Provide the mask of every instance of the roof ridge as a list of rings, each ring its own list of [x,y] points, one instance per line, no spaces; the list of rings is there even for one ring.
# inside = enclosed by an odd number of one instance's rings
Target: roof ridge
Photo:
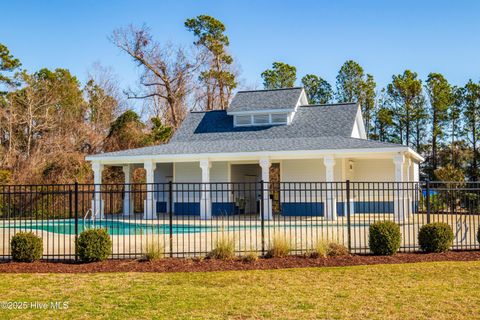
[[[224,112],[227,110],[225,109],[223,110],[190,110],[190,113],[202,113],[217,112]]]
[[[340,103],[335,103],[317,104],[313,104],[301,105],[298,107],[312,107],[327,106],[331,106],[348,105],[358,105],[358,103],[356,102],[338,102]]]
[[[248,92],[258,92],[273,91],[290,90],[294,90],[303,89],[303,87],[299,86],[301,87],[294,87],[282,88],[266,89],[248,90],[241,90],[237,91],[237,93]]]

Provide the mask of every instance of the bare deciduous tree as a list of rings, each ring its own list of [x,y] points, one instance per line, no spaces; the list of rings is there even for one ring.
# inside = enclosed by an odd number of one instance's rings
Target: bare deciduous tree
[[[162,45],[152,39],[149,28],[144,25],[140,27],[131,26],[115,30],[110,39],[116,46],[128,54],[142,69],[140,81],[142,88],[141,93],[131,90],[127,92],[129,98],[142,99],[150,99],[154,115],[161,116],[163,121],[175,129],[180,125],[186,113],[187,108],[186,103],[188,96],[193,90],[194,78],[202,60],[202,55],[193,52],[189,53],[182,47],[170,44]]]

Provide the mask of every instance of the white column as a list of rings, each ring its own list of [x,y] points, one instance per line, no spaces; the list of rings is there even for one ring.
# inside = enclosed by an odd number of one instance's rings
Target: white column
[[[417,195],[419,191],[420,193],[420,188],[419,183],[420,185],[419,169],[419,165],[417,161],[412,160],[412,177],[413,183],[415,187],[414,188],[415,192],[414,195]],[[412,207],[412,212],[418,213],[419,207],[418,199],[420,198],[419,196],[415,196],[413,197],[416,201],[415,206],[415,208]]]
[[[93,162],[92,167],[94,174],[94,197],[92,201],[92,216],[95,216],[96,219],[104,219],[104,207],[102,198],[101,194],[102,174],[104,167],[104,165],[98,162]]]
[[[407,183],[405,186],[406,190],[407,188],[406,195],[404,195],[404,196],[406,204],[405,211],[406,211],[405,215],[406,219],[410,219],[411,214],[413,210],[413,195],[415,187],[414,180],[412,172],[413,162],[410,158],[406,158],[406,179]]]
[[[259,160],[259,164],[262,170],[262,176],[263,186],[260,187],[263,188],[263,218],[266,220],[273,220],[272,209],[272,202],[270,198],[269,186],[270,182],[270,169],[271,163],[268,158],[263,158]]]
[[[394,196],[394,215],[395,221],[402,222],[405,220],[405,205],[404,192],[403,190],[404,186],[402,183],[404,180],[404,164],[405,158],[403,154],[396,154],[393,159],[395,167],[395,173]]]
[[[413,161],[412,162],[413,168],[412,172],[413,170],[413,178],[412,176],[413,181],[418,182],[420,181],[419,174],[419,164],[417,162]]]
[[[122,168],[124,175],[124,192],[123,211],[123,215],[126,216],[130,215],[133,212],[131,204],[131,185],[130,187],[131,179],[131,166],[129,165],[124,165]]]
[[[202,172],[202,179],[200,203],[200,215],[201,219],[211,219],[211,209],[210,186],[210,174],[211,162],[207,159],[202,159],[199,164]]]
[[[156,206],[154,206],[154,197],[153,195],[154,189],[153,185],[154,181],[154,176],[155,164],[152,160],[144,161],[144,168],[146,172],[146,192],[147,190],[146,199],[144,205],[144,219],[154,219],[155,217]]]
[[[324,157],[324,163],[326,171],[325,179],[327,183],[326,189],[327,188],[326,194],[325,209],[325,218],[328,220],[337,220],[336,199],[336,195],[334,191],[333,192],[334,186],[334,172],[335,160],[333,156],[329,155]]]

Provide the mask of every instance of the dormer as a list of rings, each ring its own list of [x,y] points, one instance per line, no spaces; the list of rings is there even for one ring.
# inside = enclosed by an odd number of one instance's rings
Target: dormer
[[[284,89],[246,91],[239,91],[233,99],[227,111],[227,114],[233,116],[234,127],[245,126],[261,126],[284,125],[289,125],[292,121],[299,106],[309,104],[303,88],[286,88]]]

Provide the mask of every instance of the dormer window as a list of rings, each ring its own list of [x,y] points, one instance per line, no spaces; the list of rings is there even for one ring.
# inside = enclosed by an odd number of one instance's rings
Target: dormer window
[[[236,115],[234,118],[235,126],[247,126],[252,124],[252,122],[251,115]]]
[[[253,115],[253,123],[256,125],[260,125],[269,124],[270,122],[269,114],[257,114]]]
[[[292,122],[297,110],[299,106],[309,104],[305,92],[302,88],[284,88],[282,89],[256,90],[250,91],[240,91],[236,94],[227,110],[227,114],[233,117],[233,123],[235,127],[240,126],[261,126],[288,125]]]
[[[271,123],[274,124],[286,124],[288,123],[288,119],[289,117],[287,113],[277,113],[275,114],[271,114]]]
[[[234,115],[234,122],[235,126],[250,126],[255,125],[253,126],[266,125],[283,125],[288,124],[289,120],[289,113],[258,113],[260,114],[254,113],[256,114]]]

